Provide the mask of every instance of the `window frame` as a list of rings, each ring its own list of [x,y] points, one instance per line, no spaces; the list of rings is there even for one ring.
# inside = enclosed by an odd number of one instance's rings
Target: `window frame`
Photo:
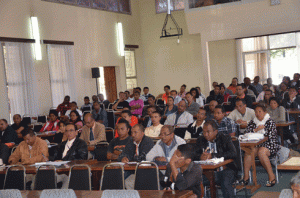
[[[134,52],[134,56],[135,70],[135,76],[127,77],[126,70],[127,69],[126,66],[126,59],[124,55],[125,74],[125,79],[126,85],[126,89],[129,89],[127,85],[127,79],[136,79],[136,86],[138,86],[138,80],[137,73],[136,60],[135,51],[136,50],[132,49],[125,48],[125,50],[123,51],[127,52],[125,51],[130,51]]]

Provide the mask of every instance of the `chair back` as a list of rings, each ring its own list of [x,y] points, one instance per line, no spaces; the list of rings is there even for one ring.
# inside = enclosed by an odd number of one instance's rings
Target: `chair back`
[[[164,100],[162,99],[157,99],[156,101],[156,105],[159,106],[164,106],[165,104],[164,105]]]
[[[35,124],[33,127],[34,132],[40,132],[41,128],[42,130],[43,125],[41,124]]]
[[[236,149],[237,156],[235,160],[234,161],[237,167],[237,171],[241,171],[243,176],[243,162],[242,153],[241,151],[239,139],[234,137],[233,139],[232,137],[232,141]]]
[[[92,108],[89,106],[88,108],[87,106],[82,108],[82,112],[88,111],[92,111]]]
[[[42,165],[38,167],[37,172],[35,178],[34,186],[34,190],[54,189],[58,188],[57,187],[56,168],[52,165]],[[46,178],[48,179],[45,179]]]
[[[234,107],[232,107],[231,103],[226,102],[228,103],[222,103],[223,109],[224,107],[225,112],[230,112],[234,110]]]
[[[22,120],[24,124],[29,125],[31,124],[31,119],[30,115],[24,115]]]
[[[118,189],[122,189],[125,190],[124,173],[124,168],[122,164],[115,163],[111,163],[104,166],[103,169],[102,178],[101,176],[100,190]]]
[[[44,115],[39,115],[37,119],[37,122],[42,123],[46,123],[47,121],[47,117]]]
[[[3,198],[22,198],[22,194],[21,194],[20,190],[12,189],[14,190],[0,190],[0,197]]]
[[[174,128],[174,134],[182,138],[183,139],[184,139],[186,131],[187,131],[187,128],[186,127],[182,128],[176,128],[176,126],[181,126],[179,125],[175,125]]]
[[[101,198],[121,198],[119,197],[126,198],[140,198],[140,196],[138,192],[139,191],[133,190],[104,190],[103,194],[102,194]]]
[[[24,166],[22,165],[13,165],[8,168],[6,172],[5,177],[3,189],[11,189],[26,190],[26,184],[25,180],[26,174],[26,170]]]
[[[116,119],[115,118],[114,111],[107,111],[108,126],[108,127],[113,128],[115,128]]]
[[[87,190],[91,191],[91,170],[89,166],[84,164],[79,164],[81,165],[73,165],[70,169],[68,187],[69,189],[78,190]]]
[[[135,172],[135,176],[134,189],[137,190],[159,190],[159,170],[157,165],[153,162],[141,162],[137,164]]]
[[[43,190],[40,196],[40,198],[75,198],[77,197],[73,189],[51,189],[49,190]]]
[[[106,135],[106,139],[108,143],[113,139],[115,135],[114,130],[114,129],[110,127],[106,127],[105,129]]]

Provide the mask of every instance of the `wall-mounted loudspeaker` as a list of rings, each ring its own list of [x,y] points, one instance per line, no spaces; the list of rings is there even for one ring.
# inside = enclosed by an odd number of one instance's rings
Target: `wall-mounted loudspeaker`
[[[94,67],[96,68],[91,68],[92,70],[92,78],[100,78],[100,71],[98,67]]]

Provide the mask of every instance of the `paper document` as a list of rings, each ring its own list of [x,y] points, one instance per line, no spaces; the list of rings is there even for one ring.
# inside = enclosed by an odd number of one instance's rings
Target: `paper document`
[[[46,165],[50,165],[59,166],[69,163],[71,161],[64,161],[54,162],[48,161],[50,162],[45,162],[35,163],[34,166]]]
[[[224,162],[224,157],[220,158],[215,158],[207,160],[195,161],[193,161],[197,164],[213,165],[220,164],[218,163]]]
[[[300,166],[300,157],[293,157],[289,159],[285,162],[280,165],[293,166]]]

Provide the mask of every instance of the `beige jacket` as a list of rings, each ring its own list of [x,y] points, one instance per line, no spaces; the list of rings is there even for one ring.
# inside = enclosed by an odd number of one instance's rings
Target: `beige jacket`
[[[35,142],[33,145],[31,150],[29,150],[29,148],[28,144],[24,141],[21,142],[13,153],[9,158],[8,162],[11,164],[15,164],[19,162],[21,159],[21,164],[33,164],[37,162],[41,162],[44,160],[44,156],[48,158],[49,158],[48,147],[46,141],[38,137],[37,136]]]
[[[107,141],[106,138],[105,127],[104,125],[97,122],[95,122],[95,126],[93,132],[94,136],[94,140],[92,141],[90,141],[90,127],[89,129],[86,125],[82,127],[82,131],[80,137],[80,139],[84,140],[87,144],[91,145],[95,145],[101,141]]]

